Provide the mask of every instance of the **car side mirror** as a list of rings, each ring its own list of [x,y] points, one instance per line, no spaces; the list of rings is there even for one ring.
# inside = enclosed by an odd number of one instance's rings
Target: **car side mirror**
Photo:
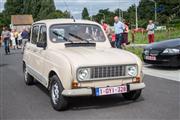
[[[47,43],[45,42],[37,42],[37,47],[40,47],[45,49],[47,45]]]

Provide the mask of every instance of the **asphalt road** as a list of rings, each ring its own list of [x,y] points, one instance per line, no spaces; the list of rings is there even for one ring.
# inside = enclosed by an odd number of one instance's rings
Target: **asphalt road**
[[[148,64],[144,64],[143,72],[148,75],[159,77],[167,79],[176,81],[180,82],[180,68],[166,67],[155,66]]]
[[[125,120],[134,119],[141,119],[145,120],[151,119],[174,120],[180,120],[180,82],[170,80],[162,78],[145,75],[144,80],[147,87],[143,91],[143,93],[140,99],[136,101],[125,101],[121,95],[117,95],[102,97],[95,98],[91,97],[86,97],[70,99],[70,106],[67,111],[59,112],[55,111],[51,106],[50,101],[47,90],[39,84],[31,86],[26,86],[23,80],[22,69],[22,55],[20,51],[12,51],[12,55],[4,55],[4,51],[0,48],[0,120],[19,120],[23,119],[34,120],[54,119],[61,120],[65,119],[70,120],[81,120],[92,119],[96,120],[103,119]]]

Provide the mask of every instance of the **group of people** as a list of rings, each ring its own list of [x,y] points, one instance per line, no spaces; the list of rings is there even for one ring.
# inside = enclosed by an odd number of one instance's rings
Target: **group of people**
[[[127,23],[124,19],[123,22],[120,21],[118,16],[115,16],[114,19],[114,30],[111,29],[108,24],[104,21],[102,21],[102,26],[106,33],[111,43],[112,47],[119,48],[121,48],[126,49],[126,45],[130,44],[129,40],[128,42],[128,36],[129,30],[128,21]],[[154,41],[154,34],[155,26],[152,20],[149,20],[149,23],[146,30],[148,35],[148,41],[149,43],[153,43]]]
[[[1,40],[5,49],[5,52],[6,54],[10,54],[10,47],[14,49],[21,49],[22,47],[22,50],[26,42],[29,38],[29,33],[26,29],[25,27],[22,31],[19,31],[19,32],[15,29],[13,29],[9,30],[8,27],[3,27],[3,30],[1,34]]]
[[[106,33],[111,43],[112,47],[119,48],[123,48],[125,49],[127,44],[129,44],[128,39],[128,35],[129,29],[128,24],[124,19],[123,22],[120,21],[118,16],[115,16],[114,19],[114,27],[113,31],[105,21],[102,22],[102,26]]]
[[[102,21],[102,26],[105,31],[107,35],[110,40],[112,47],[118,48],[122,49],[120,48],[126,49],[126,45],[127,45],[131,42],[128,42],[128,35],[129,29],[128,24],[124,19],[123,22],[120,21],[118,16],[115,16],[114,19],[114,30],[111,29],[108,24],[104,21]],[[16,29],[11,29],[10,31],[7,27],[3,27],[3,30],[1,36],[1,41],[3,41],[5,50],[5,53],[8,54],[10,53],[10,47],[15,48],[13,49],[23,48],[25,44],[29,38],[29,34],[28,30],[25,29],[27,28],[23,28],[23,30],[18,32]],[[152,20],[149,20],[149,23],[146,30],[148,34],[148,39],[149,43],[155,42],[154,41],[154,35],[155,25],[154,25]]]

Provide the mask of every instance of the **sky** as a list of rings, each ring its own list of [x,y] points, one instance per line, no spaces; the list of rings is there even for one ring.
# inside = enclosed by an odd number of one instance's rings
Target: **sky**
[[[61,10],[64,11],[68,9],[70,9],[67,11],[70,11],[72,15],[76,18],[81,18],[81,14],[84,7],[86,7],[87,8],[90,15],[92,15],[96,14],[99,10],[100,9],[104,9],[108,8],[113,11],[114,10],[118,8],[122,9],[123,10],[127,10],[131,5],[136,3],[137,5],[139,1],[140,0],[54,0],[55,2],[56,8]],[[0,0],[0,11],[4,10],[3,9],[4,3],[6,0]]]

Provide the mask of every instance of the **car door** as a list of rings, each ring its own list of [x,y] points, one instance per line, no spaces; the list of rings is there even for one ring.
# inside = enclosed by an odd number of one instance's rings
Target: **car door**
[[[35,49],[38,37],[39,31],[39,25],[35,24],[32,26],[32,27],[30,39],[30,43],[27,43],[26,48],[25,48],[27,52],[28,53],[25,53],[28,59],[27,60],[29,61],[25,61],[29,64],[27,64],[28,70],[29,73],[35,77],[36,77],[36,70],[37,72],[36,67],[35,61],[36,57],[34,53],[35,53]]]
[[[34,49],[35,61],[34,59],[35,68],[37,71],[37,78],[42,84],[46,85],[47,83],[44,73],[45,65],[47,64],[45,59],[46,53],[46,48],[40,47],[39,47],[36,45]],[[47,46],[47,30],[46,25],[42,24],[39,27],[39,32],[38,36],[37,43],[46,43]]]

